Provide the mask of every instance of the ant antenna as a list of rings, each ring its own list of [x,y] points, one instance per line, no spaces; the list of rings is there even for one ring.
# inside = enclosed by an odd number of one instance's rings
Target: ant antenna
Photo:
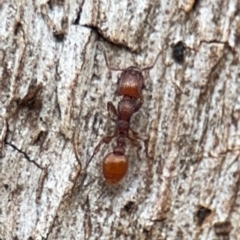
[[[106,51],[102,43],[101,42],[97,42],[97,45],[100,46],[101,49],[103,53],[107,68],[112,71],[124,71],[127,69],[117,68],[119,67],[110,66],[109,63],[106,53]],[[152,65],[142,68],[141,71],[147,71],[153,68],[155,65],[161,53],[162,52],[159,52],[155,60]]]
[[[93,153],[89,160],[87,162],[84,168],[86,170],[88,167],[93,158],[99,150],[100,149],[101,141],[95,148]]]
[[[107,68],[112,71],[123,71],[126,69],[117,68],[119,67],[110,66],[108,60],[106,53],[106,51],[102,43],[101,42],[97,42],[97,45],[100,46],[101,51],[102,50],[106,64]]]
[[[144,71],[147,71],[153,68],[155,65],[161,53],[161,51],[160,51],[157,56],[155,60],[152,65],[145,67],[140,70]]]

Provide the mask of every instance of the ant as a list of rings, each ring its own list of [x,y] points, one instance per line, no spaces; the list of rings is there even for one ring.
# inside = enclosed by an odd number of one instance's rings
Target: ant
[[[124,97],[118,102],[117,110],[112,102],[108,102],[107,105],[108,113],[112,112],[117,118],[116,123],[116,127],[113,135],[103,137],[99,143],[95,148],[93,154],[87,163],[86,168],[100,148],[103,143],[108,144],[112,141],[113,138],[116,138],[116,145],[113,150],[113,151],[108,154],[105,157],[103,161],[102,168],[104,177],[107,183],[111,184],[115,184],[121,181],[126,174],[128,169],[128,161],[125,155],[125,144],[126,138],[130,141],[132,145],[138,148],[137,152],[139,156],[139,150],[142,148],[138,140],[141,139],[138,135],[138,133],[131,129],[130,124],[131,117],[135,113],[140,109],[143,104],[143,99],[142,90],[144,86],[144,78],[142,73],[151,69],[155,66],[161,52],[159,52],[153,64],[142,69],[134,66],[131,66],[125,69],[118,68],[110,66],[109,65],[106,53],[103,49],[103,52],[107,68],[111,71],[122,71],[120,78],[118,79],[117,86],[116,95]],[[131,131],[132,136],[128,135]]]

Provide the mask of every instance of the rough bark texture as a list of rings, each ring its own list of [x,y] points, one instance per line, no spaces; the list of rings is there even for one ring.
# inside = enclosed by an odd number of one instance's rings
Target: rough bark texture
[[[191,0],[173,1],[130,0],[74,1],[53,0],[47,1],[13,1],[1,0],[0,5],[0,146],[1,153],[0,164],[0,239],[103,239],[154,239],[239,239],[240,231],[239,153],[240,149],[240,71],[239,62],[240,40],[240,2],[236,0],[196,1]],[[101,170],[102,160],[107,153],[111,152],[114,142],[101,148],[85,172],[85,165],[102,137],[112,132],[114,124],[108,117],[106,106],[108,101],[113,101],[115,107],[120,98],[114,95],[119,73],[109,71],[106,66],[102,50],[95,45],[100,40],[106,49],[110,64],[124,68],[133,65],[141,67],[151,64],[160,50],[161,54],[153,70],[145,74],[144,104],[140,111],[134,115],[130,125],[143,136],[149,138],[147,154],[143,145],[139,160],[135,149],[129,143],[126,154],[130,165],[127,175],[122,182],[115,186],[106,185]],[[184,58],[173,59],[173,48],[181,40],[183,44]],[[179,43],[177,54],[181,54],[181,43]]]

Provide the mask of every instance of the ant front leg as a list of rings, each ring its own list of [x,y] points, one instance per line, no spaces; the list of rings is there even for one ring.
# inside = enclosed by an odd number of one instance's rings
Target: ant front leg
[[[111,113],[112,113],[116,116],[118,117],[117,109],[115,107],[112,102],[107,102],[107,108],[109,117],[111,117]],[[112,120],[114,120],[113,118]]]
[[[139,111],[140,107],[141,108],[143,104],[143,99],[141,99],[136,105],[134,111],[135,112]]]

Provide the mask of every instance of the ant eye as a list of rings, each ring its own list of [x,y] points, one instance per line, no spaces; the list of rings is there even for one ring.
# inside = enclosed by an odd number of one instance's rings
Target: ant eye
[[[144,83],[142,86],[142,90],[145,89],[146,89],[146,87]]]

